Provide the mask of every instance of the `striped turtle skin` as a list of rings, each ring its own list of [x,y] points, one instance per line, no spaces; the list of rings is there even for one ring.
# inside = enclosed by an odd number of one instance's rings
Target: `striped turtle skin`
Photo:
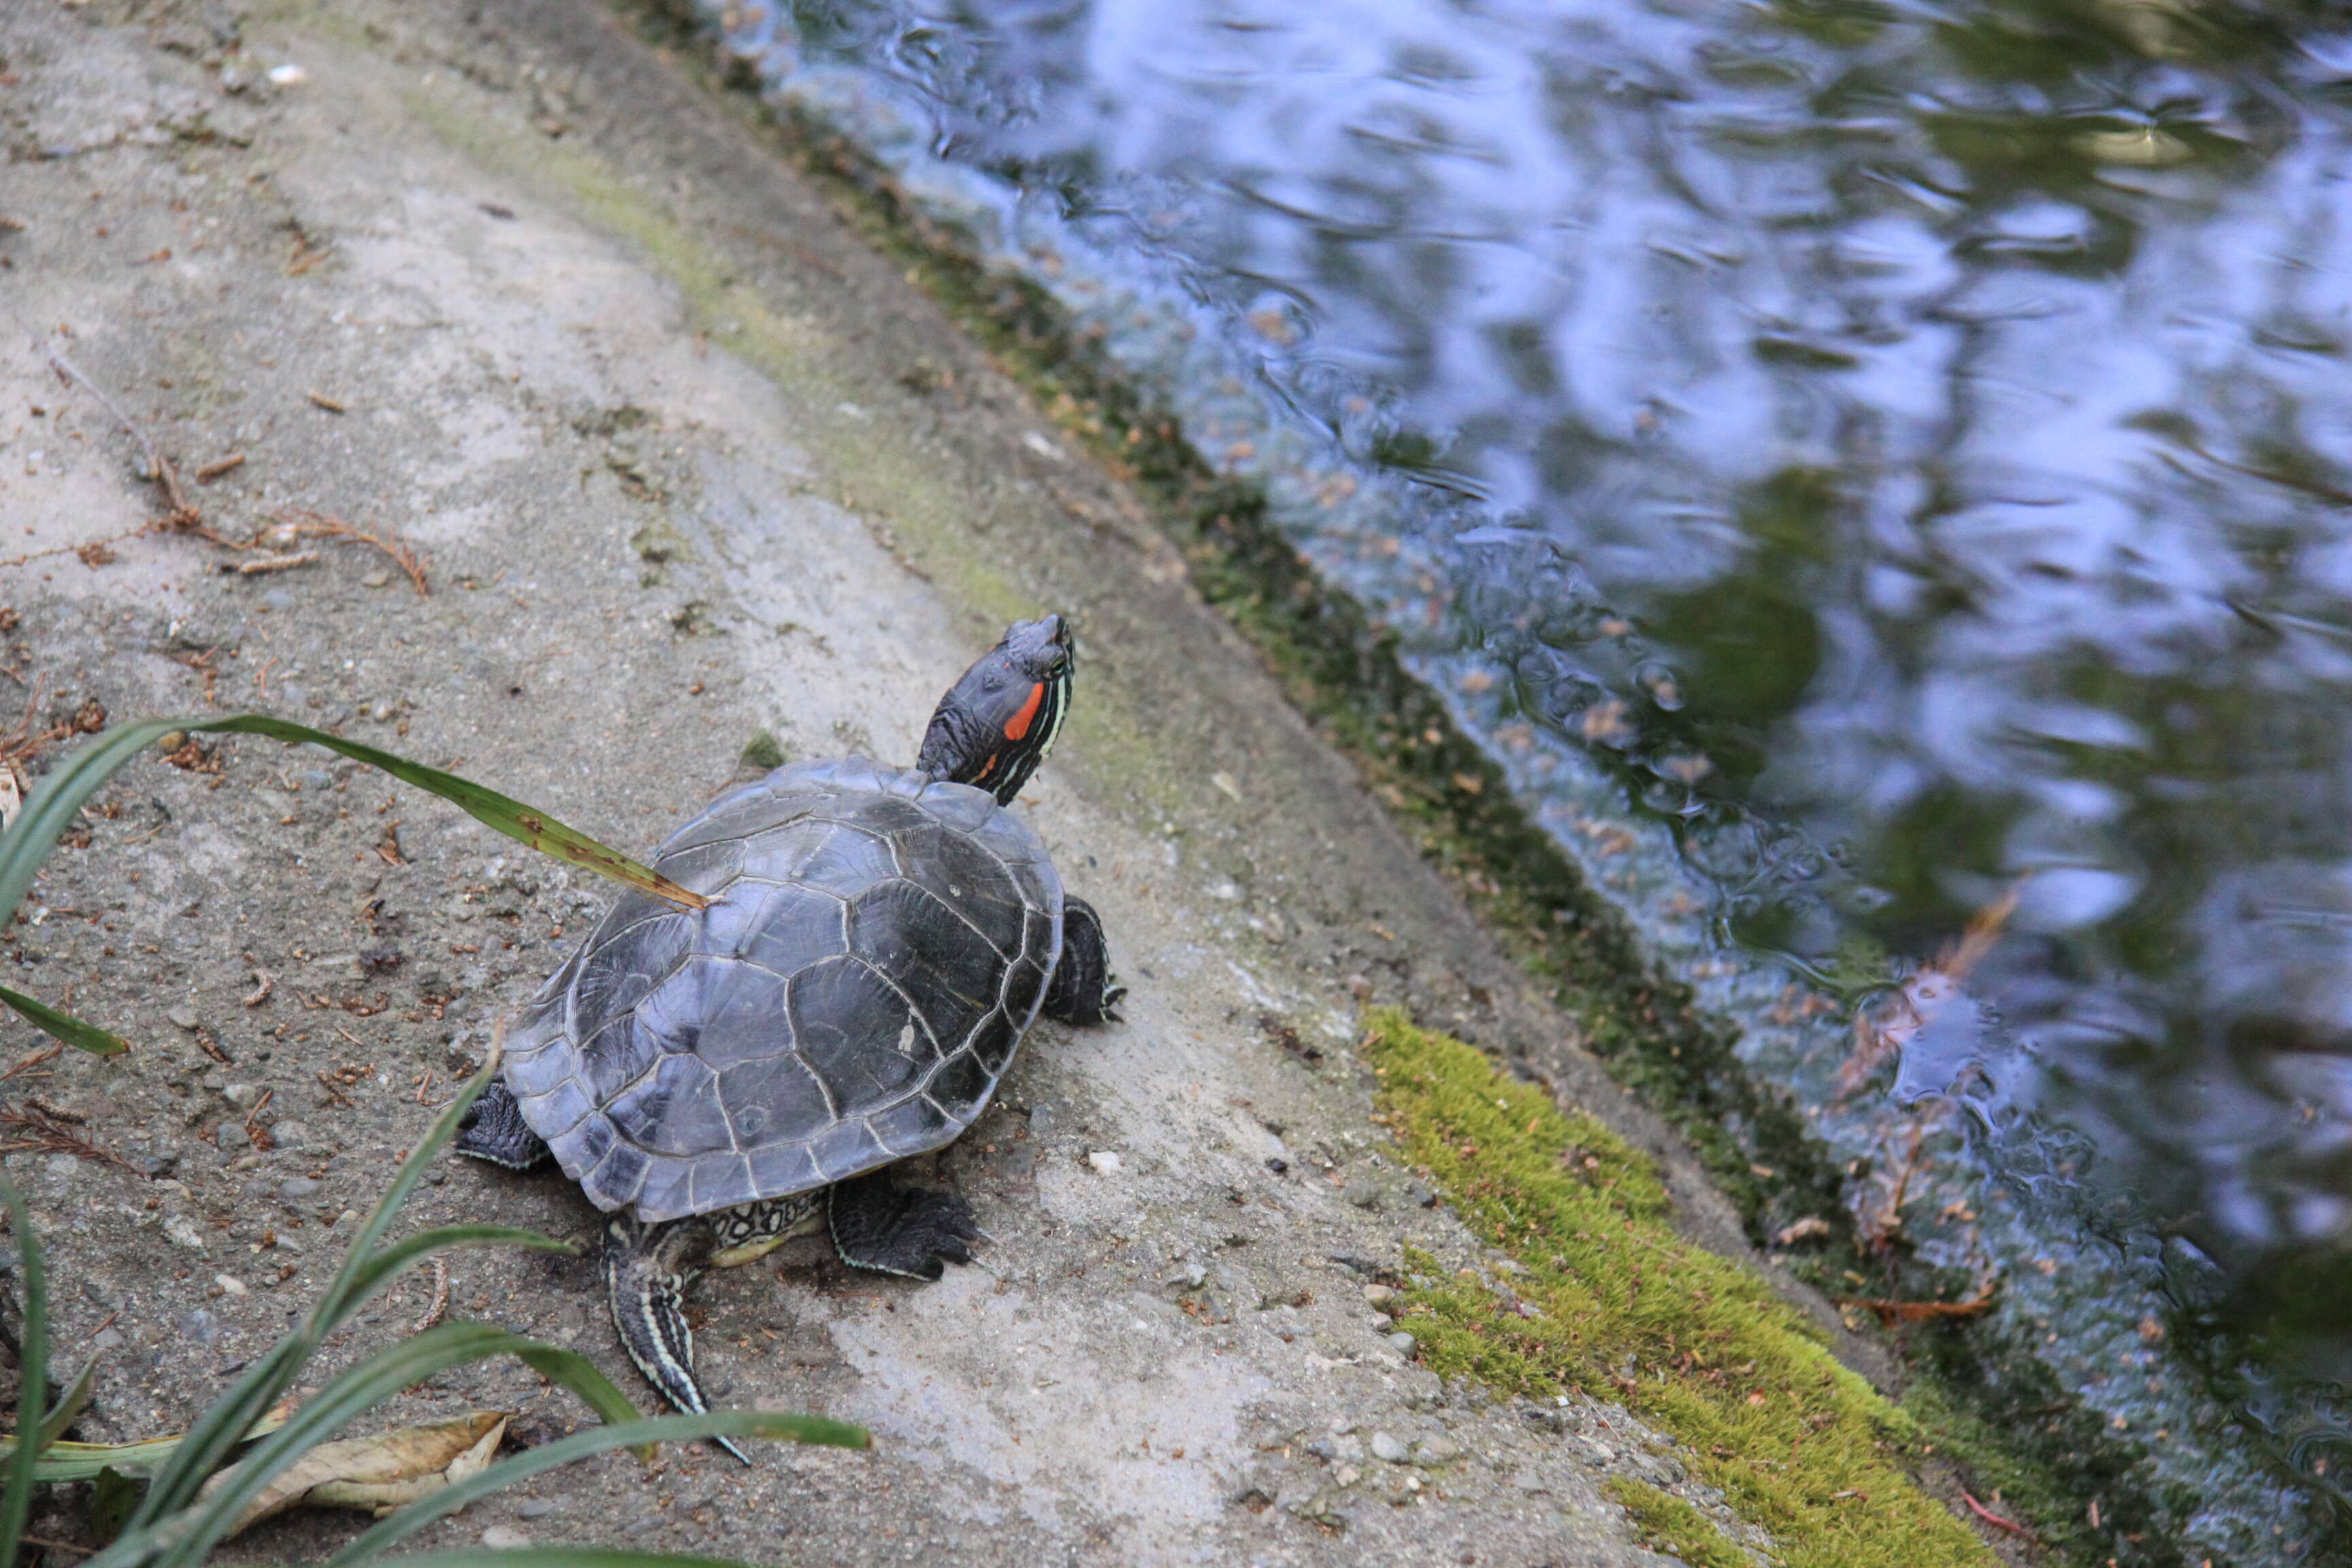
[[[625,895],[526,1008],[508,1040],[504,1079],[528,1124],[595,1205],[653,1224],[807,1192],[951,1142],[983,1111],[1045,994],[1063,944],[1064,890],[1037,835],[984,790],[856,758],[793,763],[719,798],[660,847],[655,868],[714,903],[688,913],[640,892]]]

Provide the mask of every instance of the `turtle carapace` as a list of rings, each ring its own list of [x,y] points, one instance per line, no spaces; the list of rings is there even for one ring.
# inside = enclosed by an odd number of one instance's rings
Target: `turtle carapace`
[[[1062,618],[1018,623],[949,690],[934,713],[912,771],[855,757],[793,763],[720,796],[660,847],[655,868],[712,902],[690,913],[642,892],[626,893],[526,1007],[509,1035],[502,1077],[480,1096],[456,1143],[459,1152],[521,1171],[551,1158],[607,1215],[603,1258],[614,1325],[636,1365],[678,1409],[704,1411],[681,1293],[701,1268],[750,1262],[793,1235],[824,1226],[850,1266],[932,1280],[981,1233],[960,1195],[897,1186],[884,1166],[949,1144],[982,1114],[1037,1013],[1076,1026],[1104,1022],[1121,997],[1094,910],[1066,894],[1036,832],[1007,808],[1059,733],[1072,690],[1074,647]]]

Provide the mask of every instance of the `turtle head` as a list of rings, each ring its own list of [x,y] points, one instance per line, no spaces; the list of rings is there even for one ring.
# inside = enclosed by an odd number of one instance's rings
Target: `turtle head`
[[[916,767],[936,778],[974,785],[992,793],[1001,804],[1009,805],[1053,746],[1068,709],[1075,661],[1075,641],[1063,616],[1049,615],[1037,620],[1014,623],[997,645],[973,664],[944,696],[930,720]]]

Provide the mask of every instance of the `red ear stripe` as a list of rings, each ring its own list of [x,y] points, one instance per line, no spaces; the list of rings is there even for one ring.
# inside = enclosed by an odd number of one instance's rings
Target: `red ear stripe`
[[[1043,702],[1046,689],[1043,683],[1034,685],[1027,700],[1018,712],[1004,726],[1003,732],[1007,740],[1017,742],[1025,737]]]

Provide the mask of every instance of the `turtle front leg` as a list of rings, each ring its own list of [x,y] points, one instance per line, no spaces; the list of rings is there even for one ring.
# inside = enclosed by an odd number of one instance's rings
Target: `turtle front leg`
[[[709,1227],[698,1218],[645,1225],[622,1214],[607,1220],[604,1259],[610,1308],[615,1329],[631,1360],[675,1408],[688,1414],[705,1413],[710,1407],[694,1368],[692,1336],[681,1303],[686,1287],[698,1275],[710,1246]],[[732,1442],[722,1436],[710,1440],[747,1466],[751,1462]]]
[[[842,1260],[854,1267],[924,1280],[938,1280],[944,1271],[944,1262],[970,1263],[972,1256],[967,1244],[982,1234],[968,1204],[956,1194],[896,1186],[886,1173],[877,1171],[830,1188],[828,1220],[832,1237]]]
[[[1081,1026],[1118,1020],[1115,1008],[1128,993],[1110,969],[1107,942],[1098,916],[1089,904],[1075,896],[1066,896],[1063,923],[1063,948],[1042,1007],[1045,1015],[1060,1022]]]

